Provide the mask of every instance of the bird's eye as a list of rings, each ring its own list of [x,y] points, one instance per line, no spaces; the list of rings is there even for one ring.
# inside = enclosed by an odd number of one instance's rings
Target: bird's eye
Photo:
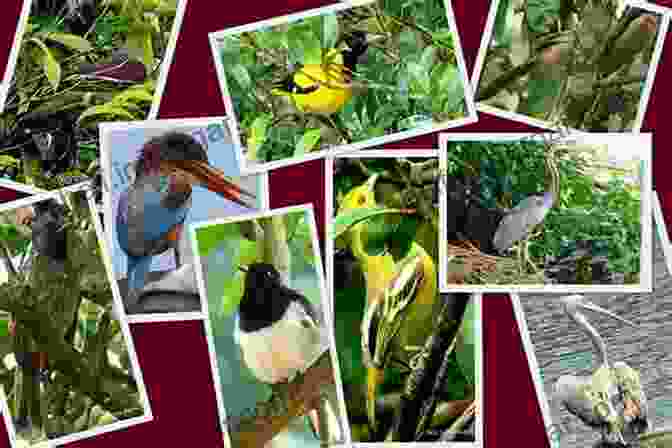
[[[358,203],[359,205],[363,205],[365,203],[366,199],[363,195],[358,198]]]

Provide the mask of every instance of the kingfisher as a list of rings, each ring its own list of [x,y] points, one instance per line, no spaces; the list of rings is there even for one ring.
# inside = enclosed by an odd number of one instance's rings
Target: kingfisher
[[[146,141],[140,151],[139,158],[135,164],[135,180],[120,196],[116,218],[116,232],[120,246],[129,258],[127,271],[129,298],[136,298],[145,284],[153,256],[160,254],[176,246],[180,238],[184,223],[191,207],[191,192],[194,185],[202,186],[228,200],[250,209],[254,206],[243,200],[243,196],[255,199],[254,195],[242,189],[225,176],[222,171],[209,165],[205,148],[192,136],[178,132],[170,132]]]

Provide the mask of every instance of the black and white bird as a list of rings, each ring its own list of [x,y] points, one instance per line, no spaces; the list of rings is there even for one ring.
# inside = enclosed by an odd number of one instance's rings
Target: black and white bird
[[[246,267],[242,266],[238,268],[245,273],[245,289],[237,312],[234,339],[241,349],[243,361],[258,381],[271,385],[290,382],[298,375],[303,374],[329,347],[328,334],[317,308],[301,293],[284,285],[280,274],[273,265],[265,263],[254,263]],[[324,419],[337,422],[335,433],[331,433],[338,440],[343,441],[343,433],[338,416],[335,394],[328,394],[322,409],[330,415],[312,415],[313,432],[318,433],[316,426],[324,427]]]
[[[298,374],[306,370],[328,347],[327,335],[316,308],[304,295],[284,285],[278,272],[272,264],[256,263],[239,269],[246,273],[244,293],[238,311],[235,338],[241,349],[245,363],[257,379],[263,383],[272,384],[291,381]]]

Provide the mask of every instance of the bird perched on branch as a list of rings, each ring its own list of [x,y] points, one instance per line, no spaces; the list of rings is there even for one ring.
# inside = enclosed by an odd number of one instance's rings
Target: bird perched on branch
[[[243,360],[255,377],[262,383],[273,385],[290,382],[298,375],[303,374],[329,347],[328,333],[323,320],[315,306],[300,292],[284,285],[280,274],[272,264],[262,263],[255,263],[245,267],[238,268],[245,273],[245,283],[244,292],[238,308],[234,338],[241,349]],[[329,414],[339,416],[334,386],[332,391],[326,399]],[[343,441],[343,431],[337,418],[335,440]],[[313,431],[318,434],[318,423],[313,423]],[[319,415],[313,419],[330,418],[326,415]]]
[[[571,295],[562,299],[565,312],[591,339],[598,356],[598,368],[589,376],[564,375],[558,379],[553,388],[553,399],[559,402],[572,414],[579,418],[589,427],[598,428],[602,431],[602,439],[626,445],[622,430],[627,425],[635,433],[648,426],[646,422],[646,400],[640,385],[638,373],[622,362],[614,363],[613,367],[609,362],[605,344],[598,332],[588,321],[580,309],[601,313],[607,316],[631,326],[637,325],[586,300],[581,295]],[[613,402],[619,397],[623,399],[625,405],[624,416],[619,416]]]
[[[385,369],[392,361],[396,361],[408,367],[412,364],[412,358],[424,344],[434,328],[433,320],[439,309],[439,293],[437,287],[436,268],[433,260],[420,245],[413,243],[407,256],[398,263],[393,277],[377,297],[367,304],[361,326],[363,359],[367,369],[367,412],[372,428],[377,429],[377,421],[375,413],[375,401],[378,389],[384,380]]]
[[[254,195],[243,190],[226,177],[223,172],[209,165],[206,152],[202,145],[191,136],[183,133],[170,132],[146,142],[141,150],[140,157],[136,164],[136,177],[132,185],[120,196],[116,221],[116,232],[120,246],[128,256],[128,289],[132,299],[137,297],[138,293],[145,283],[145,277],[150,268],[152,257],[176,246],[180,238],[183,225],[191,206],[192,185],[200,185],[220,195],[225,199],[249,208],[254,207],[242,199],[242,195],[254,199]]]
[[[322,64],[308,64],[302,66],[281,81],[276,83],[271,92],[276,95],[290,97],[299,110],[303,112],[325,115],[331,115],[342,109],[352,96],[352,77],[360,58],[366,51],[368,47],[365,32],[355,31],[345,39],[349,47],[343,50],[332,49],[325,56]]]

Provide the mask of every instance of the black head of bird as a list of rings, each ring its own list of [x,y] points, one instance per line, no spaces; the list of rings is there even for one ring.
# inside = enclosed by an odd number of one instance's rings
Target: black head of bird
[[[237,203],[248,208],[253,208],[241,196],[255,198],[254,195],[242,189],[229,180],[223,172],[209,164],[207,154],[202,145],[194,138],[188,134],[177,132],[171,132],[151,139],[142,147],[139,159],[136,163],[136,172],[139,177],[147,175],[169,175],[173,191],[182,199],[184,195],[190,193],[192,185],[200,185],[218,194],[226,199]]]
[[[355,71],[357,65],[365,54],[368,48],[368,44],[366,34],[361,31],[355,31],[350,34],[346,40],[348,47],[342,51],[343,61],[344,66],[351,71]]]
[[[17,123],[16,133],[17,139],[23,143],[23,158],[27,160],[41,160],[41,167],[46,175],[63,172],[75,165],[77,161],[77,152],[73,141],[75,132],[75,120],[71,114],[63,112],[53,113],[49,112],[30,112],[20,117]]]
[[[244,293],[243,300],[240,302],[243,307],[243,302],[255,306],[267,306],[269,301],[273,301],[273,290],[280,288],[284,288],[280,274],[272,264],[264,263],[253,263],[246,267],[241,265],[239,269],[246,274],[245,278]]]

